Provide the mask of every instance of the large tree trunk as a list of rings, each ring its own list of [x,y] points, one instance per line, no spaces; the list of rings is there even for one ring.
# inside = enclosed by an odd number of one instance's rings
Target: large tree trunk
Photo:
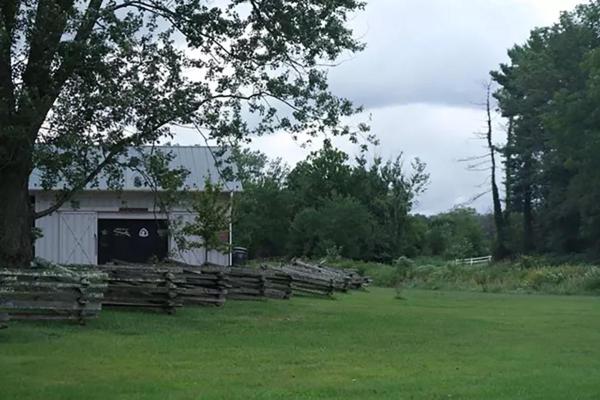
[[[8,168],[0,169],[0,267],[28,267],[33,257],[33,246],[32,233],[33,217],[28,188],[28,182],[31,169],[30,162],[24,161]]]
[[[513,157],[514,135],[513,131],[514,127],[514,118],[510,116],[507,131],[507,141],[503,151],[503,154],[505,162],[505,180],[504,184],[505,188],[505,208],[504,215],[505,223],[507,227],[510,225],[510,216],[514,208],[514,205],[512,200],[513,194],[513,182],[515,169]]]
[[[532,192],[531,187],[527,186],[525,190],[523,204],[523,232],[524,238],[523,242],[524,248],[525,253],[529,253],[533,251],[535,247],[534,230],[533,225],[533,221]]]

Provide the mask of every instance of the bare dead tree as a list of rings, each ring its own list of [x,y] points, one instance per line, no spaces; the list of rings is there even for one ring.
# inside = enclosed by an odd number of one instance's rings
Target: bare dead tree
[[[486,105],[487,127],[486,139],[491,163],[490,169],[491,177],[491,188],[493,203],[494,220],[496,231],[496,239],[494,251],[494,257],[497,259],[503,259],[507,257],[509,253],[508,248],[506,244],[507,240],[506,233],[506,222],[502,207],[496,173],[497,169],[496,156],[496,147],[493,142],[493,126],[491,101],[492,91],[492,84],[490,81],[487,86],[486,95]]]
[[[490,81],[485,84],[485,91],[486,95],[484,104],[480,104],[485,110],[486,121],[485,124],[485,131],[476,133],[477,138],[485,141],[485,153],[480,155],[466,158],[458,161],[467,163],[467,170],[475,172],[490,172],[489,178],[484,181],[479,187],[485,187],[485,189],[472,198],[471,203],[491,193],[493,205],[493,216],[496,235],[493,251],[494,258],[498,260],[506,258],[510,253],[507,244],[507,217],[504,212],[497,178],[498,166],[498,158],[500,151],[494,143],[494,129],[492,97],[493,93],[493,83]],[[512,125],[509,120],[509,132]],[[504,184],[509,184],[507,175],[507,182]]]

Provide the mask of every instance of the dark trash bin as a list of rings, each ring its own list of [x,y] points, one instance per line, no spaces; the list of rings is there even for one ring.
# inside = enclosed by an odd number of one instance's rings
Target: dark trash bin
[[[232,262],[234,266],[245,265],[248,258],[248,251],[246,248],[242,247],[234,247],[232,253]]]

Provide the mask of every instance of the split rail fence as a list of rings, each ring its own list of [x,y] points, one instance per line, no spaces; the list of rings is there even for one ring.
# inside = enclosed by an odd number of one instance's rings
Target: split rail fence
[[[229,292],[229,286],[225,272],[217,269],[203,271],[196,267],[187,266],[183,268],[182,275],[184,282],[180,284],[181,296],[185,305],[222,306],[225,304],[226,298]]]
[[[93,270],[85,270],[81,268],[70,268],[55,266],[52,268],[10,269],[0,269],[0,325],[5,325],[8,320],[75,320],[82,324],[88,319],[97,317],[101,310],[104,293],[107,287],[105,275]]]
[[[105,265],[98,268],[108,275],[108,287],[104,297],[103,305],[111,307],[138,308],[165,312],[171,314],[175,313],[176,309],[182,306],[181,289],[185,281],[182,275],[183,270],[178,267],[164,267],[130,264],[125,265]]]
[[[8,327],[7,324],[7,323],[9,320],[9,315],[6,313],[0,313],[0,329],[4,329]]]
[[[236,267],[225,268],[226,279],[229,286],[227,298],[234,300],[257,300],[270,298],[271,299],[289,299],[292,295],[292,283],[291,278],[287,275],[274,270],[266,269],[256,269]],[[214,266],[209,268],[214,270]]]
[[[184,305],[222,306],[228,300],[290,299],[293,295],[332,298],[335,292],[345,292],[364,288],[369,285],[370,279],[362,277],[355,270],[342,270],[295,260],[293,262],[276,267],[249,268],[245,267],[225,267],[210,265],[199,267],[173,262],[155,265],[120,263],[96,267],[83,266],[63,267],[52,265],[48,268],[37,268],[18,270],[0,269],[0,328],[5,327],[7,321],[25,319],[42,320],[59,319],[76,320],[83,324],[86,319],[97,317],[103,306],[155,310],[171,314]]]

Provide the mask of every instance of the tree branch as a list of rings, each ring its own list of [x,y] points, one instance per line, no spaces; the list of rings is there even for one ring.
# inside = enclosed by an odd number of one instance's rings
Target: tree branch
[[[45,97],[52,91],[51,70],[52,63],[58,50],[61,38],[66,28],[68,11],[72,9],[75,0],[39,0],[35,18],[35,24],[31,38],[27,65],[23,74],[23,93],[18,106],[27,108],[27,112],[35,112],[37,116],[32,124],[32,130],[36,132],[43,121],[46,115],[40,107],[40,102],[47,103],[51,101]]]
[[[154,126],[144,130],[134,135],[123,138],[111,146],[111,149],[102,162],[97,165],[86,177],[71,188],[60,195],[52,206],[47,209],[34,214],[34,218],[37,219],[47,216],[59,210],[65,202],[69,201],[75,194],[81,191],[100,174],[105,167],[115,160],[115,158],[125,147],[136,144],[144,140],[145,137],[179,118],[185,117],[185,115],[175,115],[163,121],[158,122]],[[196,105],[198,108],[209,101],[221,98],[239,98],[248,100],[263,94],[261,93],[257,93],[246,96],[226,95],[218,95],[204,100]]]
[[[60,195],[52,206],[45,210],[34,214],[34,218],[37,219],[50,215],[60,209],[64,203],[71,199],[74,195],[82,190],[103,170],[105,166],[112,162],[114,157],[125,147],[126,143],[125,141],[119,149],[115,148],[109,152],[109,153],[105,158],[93,171],[88,174],[84,180],[74,187],[64,192]]]
[[[80,26],[71,45],[75,51],[73,55],[67,59],[55,74],[53,78],[54,90],[57,97],[60,91],[60,90],[66,81],[72,74],[76,68],[81,62],[81,58],[83,53],[83,49],[87,40],[92,32],[95,25],[98,20],[103,0],[91,0],[86,11]]]

